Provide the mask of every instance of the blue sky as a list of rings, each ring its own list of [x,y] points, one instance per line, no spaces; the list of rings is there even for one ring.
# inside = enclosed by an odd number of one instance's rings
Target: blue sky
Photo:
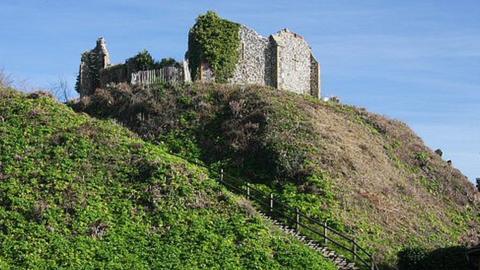
[[[105,36],[113,62],[121,62],[144,48],[150,51],[156,58],[171,57],[182,59],[187,45],[187,33],[197,15],[211,9],[232,20],[246,24],[265,36],[286,27],[304,36],[312,47],[322,66],[322,86],[325,94],[340,96],[343,102],[367,108],[371,111],[404,121],[412,127],[432,149],[442,148],[445,158],[449,159],[471,179],[480,175],[480,4],[478,0],[436,1],[344,1],[340,0],[320,1],[252,1],[248,0],[236,1],[134,1],[108,0],[104,1],[0,0],[0,65],[17,80],[30,87],[48,87],[60,77],[66,78],[73,89],[81,53],[93,47],[98,36]]]

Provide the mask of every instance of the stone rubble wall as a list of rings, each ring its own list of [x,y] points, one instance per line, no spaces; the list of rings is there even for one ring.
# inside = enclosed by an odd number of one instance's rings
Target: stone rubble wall
[[[206,62],[202,62],[200,65],[199,70],[199,74],[198,76],[200,81],[203,82],[215,82],[215,79],[214,72],[210,65]]]
[[[111,65],[111,62],[109,53],[107,48],[106,45],[105,39],[102,37],[100,37],[97,41],[97,42],[96,46],[94,50],[95,52],[99,57],[101,68],[103,69]]]
[[[239,32],[241,43],[239,50],[239,61],[233,76],[229,81],[231,84],[252,84],[265,85],[280,89],[313,96],[320,97],[320,67],[317,60],[314,57],[311,49],[305,40],[297,34],[285,29],[267,38],[260,35],[252,29],[242,25]]]
[[[239,59],[232,77],[229,82],[233,84],[253,84],[270,86],[275,88],[320,98],[321,94],[320,83],[320,66],[307,42],[301,36],[286,29],[268,37],[263,37],[252,29],[242,25],[239,31],[240,38]],[[96,47],[82,56],[79,78],[80,86],[80,97],[92,94],[97,87],[104,87],[110,83],[131,82],[132,75],[126,64],[111,65],[110,56],[103,38],[98,38]],[[215,82],[215,75],[209,64],[205,62],[200,64],[199,80],[205,82]],[[184,62],[180,72],[184,74],[183,80],[187,82],[191,81],[189,69],[188,62]],[[95,71],[91,67],[91,61],[95,62]]]
[[[320,76],[320,67],[318,62],[312,53],[310,55],[311,64],[310,85],[310,95],[320,98],[321,96],[321,90],[320,85],[321,87]]]
[[[79,76],[79,89],[80,97],[87,96],[93,94],[97,87],[105,87],[111,83],[122,83],[127,82],[131,84],[133,71],[129,68],[127,64],[123,64],[111,65],[109,53],[104,38],[99,38],[94,49],[83,53],[80,65]],[[158,80],[176,82],[180,80],[186,82],[191,82],[189,70],[187,61],[184,61],[182,67],[168,67],[155,71],[155,80],[158,76]],[[144,78],[139,75],[138,78]],[[139,84],[143,84],[142,80]]]
[[[112,83],[117,83],[126,82],[129,80],[129,76],[127,68],[128,67],[124,64],[119,64],[111,66],[110,66],[100,71],[100,87],[105,87],[107,84]]]
[[[268,38],[263,37],[254,31],[242,25],[239,32],[240,37],[239,60],[232,78],[228,82],[235,84],[248,84],[269,85],[269,81],[266,77],[270,72],[266,70],[269,65],[266,64],[268,58],[269,50],[270,50]]]
[[[277,84],[278,89],[286,90],[301,94],[311,94],[311,49],[304,39],[298,35],[285,29],[272,36],[276,44],[277,56],[277,65],[278,69]]]

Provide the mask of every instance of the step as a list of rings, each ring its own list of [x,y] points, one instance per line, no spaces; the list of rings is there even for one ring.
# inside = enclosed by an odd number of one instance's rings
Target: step
[[[332,261],[336,265],[339,270],[360,270],[353,262],[348,262],[344,256],[340,255],[326,247],[321,245],[320,243],[314,240],[310,239],[303,235],[302,235],[296,230],[288,226],[281,223],[269,216],[263,213],[259,212],[259,215],[266,219],[270,220],[271,223],[276,226],[283,231],[293,236],[308,246],[321,254],[326,258]]]

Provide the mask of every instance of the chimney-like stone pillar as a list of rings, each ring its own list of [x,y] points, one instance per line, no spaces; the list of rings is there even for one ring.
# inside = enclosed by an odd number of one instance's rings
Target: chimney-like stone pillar
[[[111,62],[109,53],[107,48],[106,45],[105,39],[103,37],[99,37],[101,38],[98,38],[95,49],[94,49],[99,56],[100,58],[101,68],[103,69],[111,65]]]

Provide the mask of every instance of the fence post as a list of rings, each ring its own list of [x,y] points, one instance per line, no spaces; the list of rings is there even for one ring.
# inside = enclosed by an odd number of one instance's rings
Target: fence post
[[[372,254],[370,260],[371,258],[371,270],[376,270],[374,262],[374,254]]]
[[[356,244],[354,239],[352,239],[352,243],[353,257],[353,262],[357,261],[356,260],[357,255],[356,252],[357,254],[357,249]]]
[[[248,181],[246,185],[247,191],[247,199],[250,199],[250,189]]]
[[[223,182],[224,176],[224,174],[223,167],[220,171],[220,181]]]
[[[324,225],[324,244],[327,245],[328,243],[328,238],[327,240],[328,234],[328,230],[327,223],[325,220]]]
[[[273,214],[273,193],[271,193],[270,196],[270,213]]]
[[[299,226],[300,220],[299,209],[297,208],[295,208],[296,216],[296,225],[295,223],[296,227],[296,231],[299,232]]]

